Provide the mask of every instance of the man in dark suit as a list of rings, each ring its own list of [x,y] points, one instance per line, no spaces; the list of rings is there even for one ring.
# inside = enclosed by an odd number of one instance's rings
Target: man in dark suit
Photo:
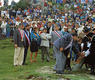
[[[25,65],[26,58],[27,56],[28,48],[30,44],[29,34],[29,30],[30,28],[28,24],[27,23],[27,27],[26,25],[24,32],[25,32],[25,40],[26,42],[24,52],[24,56],[23,65]]]

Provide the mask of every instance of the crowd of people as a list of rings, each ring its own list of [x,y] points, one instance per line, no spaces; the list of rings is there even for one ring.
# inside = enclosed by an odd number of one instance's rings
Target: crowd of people
[[[91,74],[95,74],[94,69],[95,71],[95,61],[94,63],[95,57],[95,49],[94,51],[95,45],[95,9],[92,5],[88,4],[85,4],[80,8],[78,3],[75,3],[75,10],[72,9],[68,10],[60,10],[57,8],[53,8],[52,11],[50,7],[48,8],[47,9],[45,13],[43,13],[41,7],[39,6],[35,8],[29,8],[23,9],[19,8],[16,12],[16,10],[6,10],[1,12],[0,23],[0,37],[2,36],[1,34],[6,35],[4,36],[8,37],[12,36],[14,40],[15,49],[14,60],[14,66],[23,65],[25,64],[26,59],[29,47],[30,49],[31,54],[30,57],[30,62],[32,63],[37,61],[37,58],[38,50],[41,49],[41,58],[43,63],[45,60],[45,54],[46,56],[46,61],[48,62],[50,61],[50,57],[49,54],[50,54],[49,50],[52,46],[53,50],[53,57],[55,61],[56,59],[56,65],[55,63],[54,70],[59,74],[63,74],[65,69],[72,70],[77,70],[81,68],[83,64],[86,64],[86,68],[90,68],[91,70]],[[70,63],[72,58],[72,54],[73,52],[75,57],[74,59],[76,63],[76,64],[72,69]],[[34,58],[33,57],[33,53],[35,53]]]

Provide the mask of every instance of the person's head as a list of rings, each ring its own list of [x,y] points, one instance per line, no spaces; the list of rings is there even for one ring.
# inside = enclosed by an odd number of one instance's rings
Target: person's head
[[[73,33],[72,36],[73,40],[76,41],[78,40],[78,35],[75,33]]]
[[[25,29],[28,30],[30,29],[30,25],[28,23],[27,26],[26,25]]]
[[[64,32],[68,32],[68,27],[65,26],[64,28]]]
[[[39,28],[35,27],[32,29],[36,32],[39,30],[37,29]]]
[[[72,33],[76,33],[76,31],[73,27],[72,29]]]
[[[47,33],[47,29],[45,27],[43,30],[44,33]]]
[[[79,24],[75,24],[75,28],[79,28]]]
[[[36,23],[34,22],[32,24],[35,28]]]
[[[24,29],[24,27],[23,23],[20,23],[19,26],[20,29]]]
[[[49,20],[48,25],[48,27],[51,27],[52,24]]]
[[[55,23],[54,30],[58,31],[56,30],[59,30],[59,26],[56,24]]]

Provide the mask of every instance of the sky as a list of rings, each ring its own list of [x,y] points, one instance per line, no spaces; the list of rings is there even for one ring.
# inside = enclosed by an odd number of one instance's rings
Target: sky
[[[2,7],[4,3],[4,0],[0,0],[2,3]],[[9,0],[9,3],[8,4],[10,5],[12,1],[13,0]],[[14,0],[15,2],[19,2],[19,0]]]

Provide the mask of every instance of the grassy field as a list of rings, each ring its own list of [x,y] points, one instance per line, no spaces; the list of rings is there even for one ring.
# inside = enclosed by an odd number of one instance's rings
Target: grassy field
[[[32,78],[33,79],[29,79],[30,80],[64,80],[64,78],[68,78],[68,80],[95,80],[95,77],[91,75],[89,75],[88,76],[87,71],[83,70],[77,72],[73,72],[67,73],[63,75],[58,75],[54,73],[51,72],[53,72],[52,69],[52,68],[55,63],[55,61],[51,59],[52,60],[48,63],[49,62],[43,62],[42,64],[41,59],[40,52],[41,54],[40,50],[37,58],[37,62],[36,63],[32,63],[31,65],[30,60],[30,53],[28,50],[28,54],[26,62],[28,64],[24,66],[20,66],[14,67],[13,64],[14,50],[14,46],[10,39],[6,39],[4,40],[0,40],[0,80],[28,80],[28,79],[28,78]],[[51,71],[50,73],[47,71]]]

